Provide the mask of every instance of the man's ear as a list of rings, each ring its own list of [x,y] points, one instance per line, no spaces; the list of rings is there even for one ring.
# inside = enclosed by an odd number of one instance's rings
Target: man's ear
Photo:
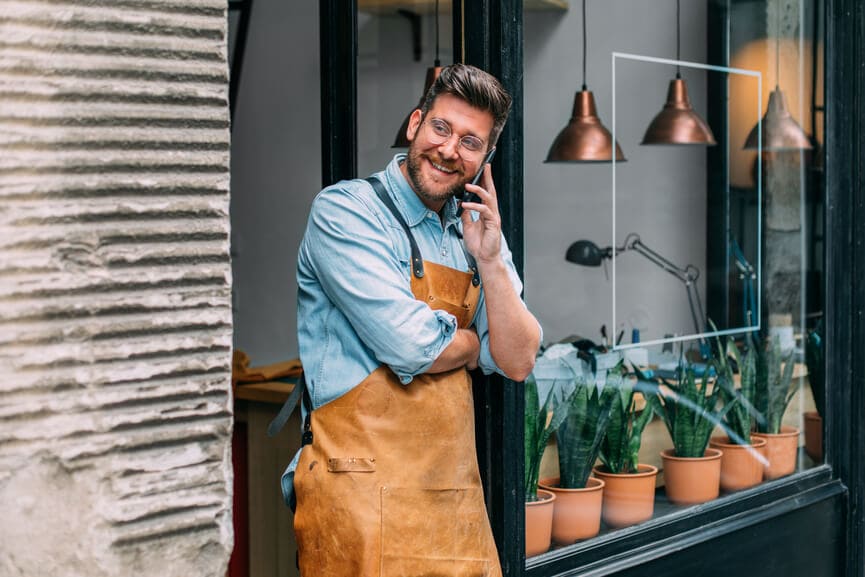
[[[413,141],[420,127],[422,120],[423,112],[419,109],[415,109],[411,114],[407,128],[406,137],[409,142]]]

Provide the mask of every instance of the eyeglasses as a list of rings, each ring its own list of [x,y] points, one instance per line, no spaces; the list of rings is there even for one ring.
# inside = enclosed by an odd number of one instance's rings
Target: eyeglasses
[[[428,137],[431,143],[436,145],[440,145],[450,140],[453,133],[449,124],[444,120],[437,118],[431,118],[423,121],[431,128]],[[478,160],[483,156],[486,146],[482,140],[472,135],[466,135],[459,138],[459,146],[462,150],[462,155],[469,160]]]

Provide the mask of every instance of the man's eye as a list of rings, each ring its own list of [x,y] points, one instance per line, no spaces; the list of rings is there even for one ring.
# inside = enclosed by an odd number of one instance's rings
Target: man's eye
[[[483,146],[480,140],[472,137],[464,137],[461,142],[464,147],[468,150],[475,152],[480,150]]]
[[[450,133],[449,127],[441,121],[433,121],[432,124],[433,130],[440,135],[445,136],[449,135]]]

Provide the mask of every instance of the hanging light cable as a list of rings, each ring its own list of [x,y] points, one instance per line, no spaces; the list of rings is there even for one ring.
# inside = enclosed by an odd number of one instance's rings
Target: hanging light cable
[[[439,56],[439,0],[435,1],[435,55],[434,66],[427,68],[424,88],[418,104],[415,108],[421,108],[429,89],[441,73],[442,68]],[[406,116],[398,131],[392,148],[407,148],[410,144],[406,135],[411,115],[414,110],[413,108]]]
[[[685,82],[681,77],[680,54],[681,45],[680,20],[680,0],[676,1],[676,76],[669,84],[666,101],[663,108],[653,119],[647,129],[641,144],[646,145],[715,145],[716,141],[712,132],[708,125],[691,107]]]
[[[593,94],[587,89],[586,78],[587,51],[586,16],[586,0],[582,1],[583,58],[582,67],[582,89],[576,93],[572,115],[568,123],[558,134],[549,151],[546,162],[612,162],[613,138],[609,131],[599,119]],[[619,145],[615,142],[616,162],[626,161]]]
[[[758,149],[758,142],[762,143],[762,151],[767,152],[802,150],[808,150],[813,148],[809,138],[787,109],[786,99],[780,88],[780,39],[781,29],[780,6],[776,10],[775,57],[775,75],[776,85],[774,90],[770,93],[766,111],[762,119],[762,132],[759,121],[752,129],[745,142],[744,149]]]

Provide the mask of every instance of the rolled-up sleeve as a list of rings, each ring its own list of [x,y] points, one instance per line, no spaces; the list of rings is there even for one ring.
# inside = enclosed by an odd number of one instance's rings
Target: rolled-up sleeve
[[[350,190],[331,188],[320,193],[313,204],[300,256],[313,268],[325,294],[346,318],[363,343],[381,363],[388,365],[404,383],[410,382],[414,376],[425,372],[453,339],[457,328],[456,318],[443,311],[434,311],[426,304],[415,299],[410,289],[408,242],[401,244],[403,232],[392,225],[378,209]]]

